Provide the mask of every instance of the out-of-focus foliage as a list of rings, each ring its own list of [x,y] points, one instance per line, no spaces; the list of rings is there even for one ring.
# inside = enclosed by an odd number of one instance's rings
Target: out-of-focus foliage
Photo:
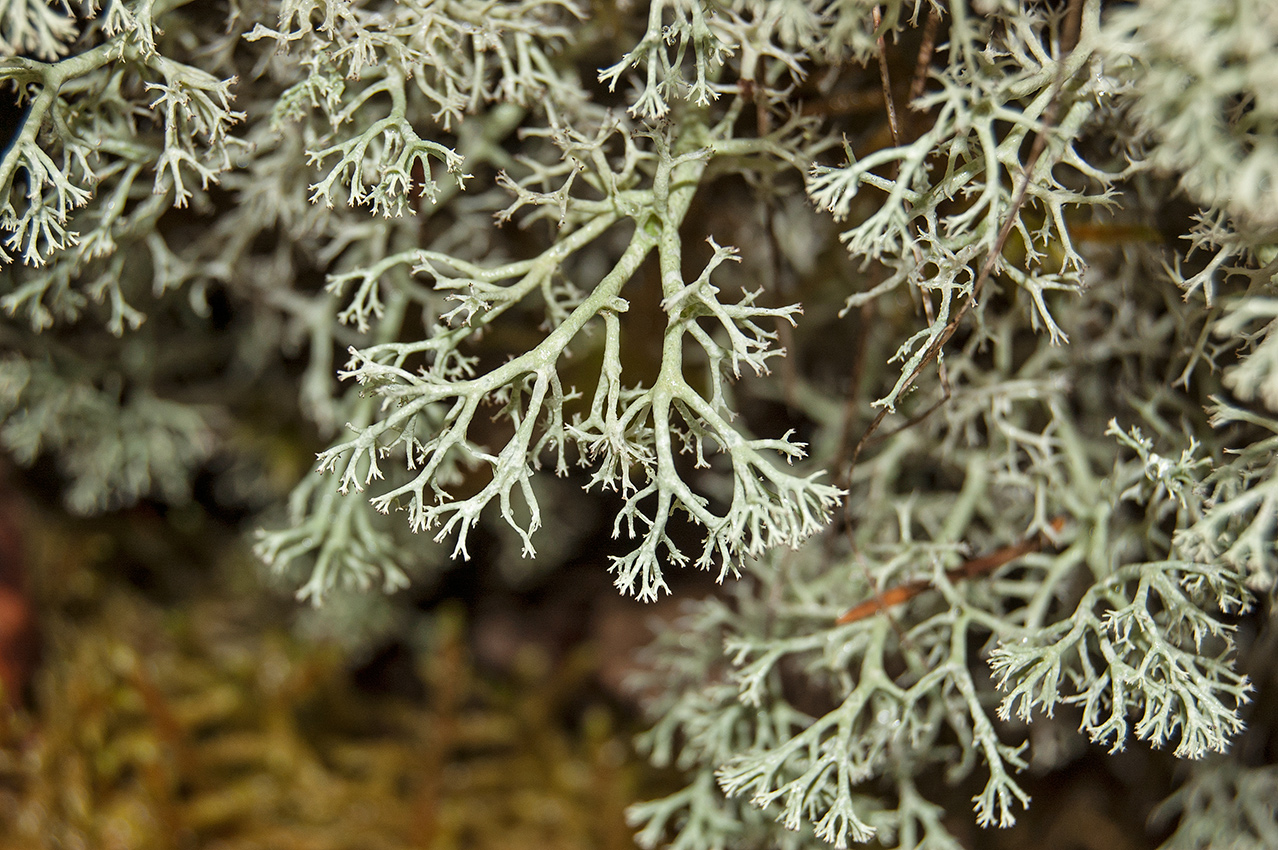
[[[1141,130],[1149,135],[1149,161],[1178,175],[1182,187],[1196,202],[1228,214],[1238,226],[1262,236],[1278,227],[1278,105],[1272,92],[1278,83],[1278,9],[1264,0],[1234,0],[1221,4],[1180,4],[1170,0],[1148,0],[1114,12],[1108,21],[1109,53]]]
[[[1243,767],[1232,761],[1218,761],[1196,766],[1188,780],[1154,815],[1163,822],[1179,819],[1179,826],[1164,846],[1169,850],[1218,846],[1250,850],[1272,847],[1278,840],[1278,827],[1274,815],[1274,796],[1278,789],[1278,777],[1273,766]]]
[[[188,499],[192,473],[213,452],[214,440],[207,412],[195,406],[175,403],[143,392],[124,399],[123,387],[97,388],[85,382],[66,380],[47,364],[11,356],[0,363],[0,442],[20,463],[32,463],[43,451],[55,455],[68,480],[66,503],[76,513],[92,513],[127,505],[150,493],[173,503]]]

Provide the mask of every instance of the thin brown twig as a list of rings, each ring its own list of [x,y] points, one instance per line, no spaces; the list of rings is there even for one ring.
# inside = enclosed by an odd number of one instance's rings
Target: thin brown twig
[[[777,304],[789,303],[784,298],[787,279],[782,256],[776,233],[775,212],[775,196],[771,190],[772,176],[766,173],[762,179],[759,195],[762,200],[763,230],[767,239],[770,270],[773,283],[773,297]],[[751,79],[741,79],[738,84],[741,98],[753,104],[755,110],[757,138],[764,139],[772,132],[772,121],[768,108],[764,86]],[[786,406],[792,410],[796,408],[798,377],[797,367],[793,357],[782,357],[781,365],[783,396]],[[796,351],[793,329],[789,321],[779,317],[775,322],[776,333],[781,349],[786,352]]]
[[[911,428],[916,427],[945,405],[950,399],[952,394],[943,363],[938,365],[938,370],[941,374],[942,386],[942,396],[924,411],[912,417],[905,422],[890,430],[873,436],[869,441],[870,444],[885,440]]]
[[[931,6],[923,30],[922,39],[909,92],[909,99],[911,103],[923,94],[940,24],[940,14],[936,6]],[[942,397],[925,411],[887,434],[880,435],[879,439],[886,438],[917,425],[946,403],[951,397],[951,387],[945,365],[942,360],[937,366],[942,388]],[[890,93],[890,83],[887,73],[885,40],[880,36],[878,41],[880,65],[885,99],[894,140],[898,145],[902,142],[895,125],[895,108]],[[933,306],[924,292],[921,297],[924,311],[930,325],[935,319]],[[916,260],[921,266],[922,262],[918,247],[914,246]],[[875,6],[875,26],[879,25],[879,7]],[[842,443],[841,441],[840,466],[843,459]],[[846,477],[850,483],[851,473],[850,467]],[[845,499],[845,514],[850,503]],[[850,422],[850,418],[845,418],[845,426]],[[846,431],[842,439],[847,440]]]
[[[927,79],[927,73],[933,55],[940,22],[940,14],[936,6],[931,6],[929,10],[928,16],[924,25],[922,40],[909,92],[909,98],[912,103],[924,93]]]
[[[876,5],[873,9],[873,21],[877,34],[878,60],[881,82],[891,135],[894,146],[901,146],[901,135],[894,100],[892,93],[885,37],[880,29],[882,23],[880,6]]]
[[[1023,176],[1006,218],[968,296],[903,384],[902,392],[910,387],[928,365],[935,360],[974,303],[984,283],[991,275],[1015,222],[1016,214],[1025,201],[1033,169],[1046,147],[1048,134],[1056,122],[1060,93],[1064,83],[1063,62],[1076,45],[1080,31],[1081,0],[1070,0],[1062,43],[1061,57],[1053,92],[1024,168]],[[872,598],[849,610],[835,622],[842,626],[883,611],[904,642],[908,640],[902,627],[890,613],[889,608],[904,603],[933,586],[929,580],[916,580],[881,592],[874,590]],[[1041,534],[986,556],[967,561],[946,573],[948,580],[957,581],[978,576],[1049,544],[1047,535]],[[885,407],[876,416],[857,443],[845,473],[840,477],[850,491],[857,459],[888,413]],[[951,386],[940,363],[943,394],[938,402],[886,436],[900,432],[921,422],[951,398]],[[925,65],[930,59],[935,32],[934,16],[930,14],[919,61]],[[844,531],[851,543],[850,495],[844,502]],[[864,349],[863,343],[854,367],[854,386],[859,387]],[[1051,522],[1052,531],[1059,533],[1064,525],[1064,517],[1058,517]],[[917,69],[911,97],[918,97],[913,91],[926,76]],[[852,413],[845,409],[843,447]],[[881,41],[880,63],[883,68],[886,94],[886,65]],[[924,297],[925,311],[932,322],[931,303]],[[858,558],[863,570],[870,579],[868,567]]]
[[[842,470],[856,412],[856,405],[863,382],[867,331],[872,324],[873,302],[865,302],[860,309],[861,321],[857,338],[857,349],[853,361],[851,375],[841,419],[841,430],[836,458],[833,465],[835,470]],[[902,141],[892,91],[885,37],[881,32],[877,35],[878,59],[883,97],[893,144],[899,146]],[[873,20],[877,32],[882,23],[881,7],[877,5],[873,9]],[[850,484],[850,469],[846,479],[841,472],[836,472],[836,481],[840,487]],[[850,499],[844,498],[844,511],[846,524],[850,525]]]
[[[837,620],[835,625],[842,625],[856,620],[863,619],[878,611],[882,611],[899,640],[903,648],[910,650],[915,649],[906,629],[887,608],[898,603],[888,601],[884,595],[874,590],[874,596],[867,602],[855,607]],[[858,565],[870,586],[873,587],[873,576],[863,556],[859,550],[854,550]],[[852,619],[845,620],[850,614],[857,613],[868,605],[873,606],[871,610]],[[900,602],[907,601],[901,598]]]
[[[857,405],[864,383],[865,367],[868,350],[868,330],[873,324],[876,308],[873,301],[866,301],[861,305],[849,380],[845,390],[845,398],[840,420],[840,432],[836,455],[830,466],[835,472],[835,485],[848,490],[851,481],[843,472],[857,411]]]
[[[908,390],[928,366],[939,357],[941,351],[972,307],[985,283],[993,273],[1016,221],[1017,214],[1026,201],[1033,170],[1046,148],[1049,134],[1056,124],[1060,103],[1060,94],[1064,84],[1064,61],[1076,45],[1081,28],[1082,0],[1070,0],[1061,45],[1061,52],[1051,98],[1043,114],[1041,124],[1023,168],[1023,174],[993,245],[978,273],[968,294],[946,326],[927,348],[919,362],[902,383],[899,395]],[[850,467],[854,469],[861,453],[874,433],[888,414],[890,409],[883,407],[862,435],[852,452]],[[851,468],[846,476],[848,481],[852,480]]]
[[[992,572],[1002,566],[1032,552],[1040,551],[1052,542],[1045,532],[1041,532],[1016,544],[1004,547],[984,556],[968,560],[957,567],[946,571],[948,581],[959,581],[973,578]],[[873,597],[848,610],[836,620],[836,625],[843,625],[865,619],[881,611],[887,612],[889,608],[906,602],[934,586],[929,579],[919,579],[895,586],[883,592],[875,592]],[[1063,530],[1066,521],[1064,517],[1056,517],[1050,523],[1053,534],[1059,534]]]

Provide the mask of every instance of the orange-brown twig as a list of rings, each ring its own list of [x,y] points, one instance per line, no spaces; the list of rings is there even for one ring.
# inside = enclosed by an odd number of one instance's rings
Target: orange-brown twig
[[[1019,543],[1007,546],[987,555],[966,561],[957,567],[946,572],[947,578],[952,581],[973,578],[992,571],[1029,553],[1041,550],[1051,542],[1045,533],[1040,533]],[[852,608],[838,618],[835,625],[841,625],[858,621],[910,600],[933,586],[931,580],[919,579],[895,586]],[[1050,523],[1053,533],[1059,533],[1065,526],[1065,517],[1055,517]]]

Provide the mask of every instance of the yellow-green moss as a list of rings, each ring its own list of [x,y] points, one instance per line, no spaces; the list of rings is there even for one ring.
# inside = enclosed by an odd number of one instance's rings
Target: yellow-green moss
[[[403,848],[619,848],[633,846],[622,816],[636,778],[628,746],[604,708],[587,709],[575,733],[564,729],[562,703],[578,693],[588,664],[583,657],[552,669],[542,657],[527,656],[515,681],[498,684],[476,675],[468,657],[460,612],[438,616],[432,651],[420,666],[429,696],[419,704],[358,691],[338,650],[306,645],[271,622],[261,603],[203,592],[195,603],[168,610],[99,574],[69,565],[93,547],[63,547],[60,566],[42,565],[60,584],[42,613],[44,658],[35,680],[35,709],[8,711],[0,725],[0,850],[180,850],[399,850]]]

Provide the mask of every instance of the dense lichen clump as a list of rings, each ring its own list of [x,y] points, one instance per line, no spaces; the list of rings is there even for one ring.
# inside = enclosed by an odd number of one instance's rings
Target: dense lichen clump
[[[351,645],[418,633],[424,613],[402,599],[472,557],[470,598],[489,592],[487,567],[526,587],[577,566],[604,573],[627,600],[658,602],[700,570],[729,588],[691,604],[655,643],[646,681],[653,726],[641,741],[654,762],[682,773],[684,789],[630,809],[642,845],[692,848],[956,847],[954,788],[972,826],[1012,827],[1031,801],[1029,774],[1133,749],[1196,766],[1162,808],[1173,848],[1209,835],[1229,846],[1264,844],[1273,778],[1269,615],[1278,578],[1278,15],[1268,0],[650,0],[240,0],[219,5],[175,0],[0,1],[0,83],[14,118],[0,160],[0,445],[79,515],[156,502],[175,526],[193,503],[247,518],[257,557]],[[228,676],[238,700],[208,722],[284,734],[294,691],[137,612],[67,625],[44,704],[106,711],[117,689],[137,706],[81,725],[144,742],[66,771],[85,789],[101,775],[194,806],[201,778],[147,755],[221,740],[166,708],[172,742],[130,733],[129,721]],[[366,786],[337,748],[256,801],[306,810],[301,790],[317,776],[359,795]],[[345,717],[321,662],[283,636],[279,661],[321,716]],[[406,761],[445,758],[414,731],[391,724]],[[107,657],[82,632],[134,628]],[[210,678],[179,672],[191,651]],[[94,667],[81,685],[57,663]],[[57,796],[50,818],[81,811]],[[1242,817],[1219,804],[1234,789]]]

